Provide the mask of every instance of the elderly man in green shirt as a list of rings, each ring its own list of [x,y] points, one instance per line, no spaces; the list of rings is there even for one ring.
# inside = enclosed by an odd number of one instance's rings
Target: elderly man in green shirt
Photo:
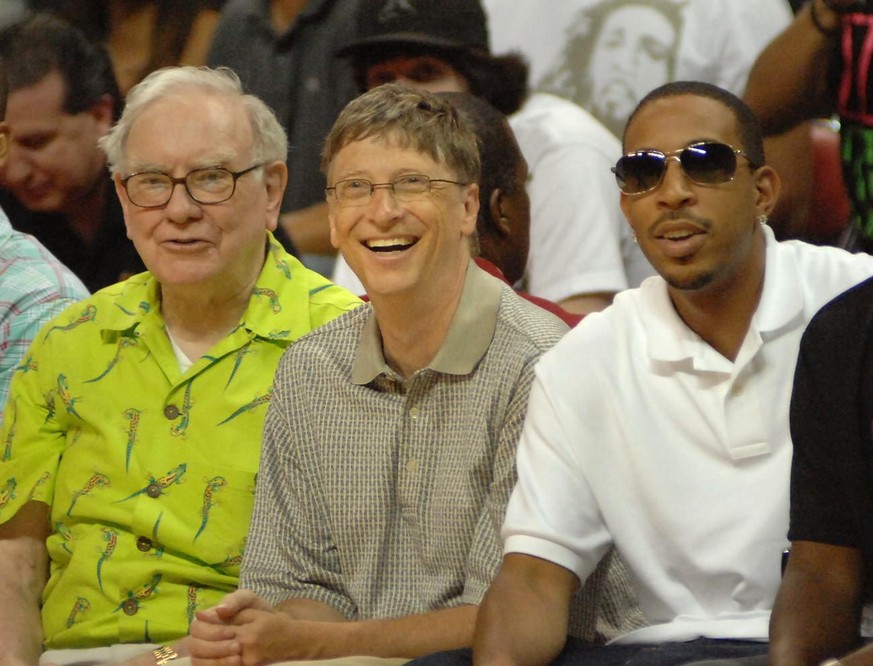
[[[305,268],[272,238],[286,181],[286,136],[272,112],[257,98],[244,94],[232,72],[182,67],[156,71],[131,91],[121,120],[100,143],[108,157],[128,232],[148,270],[72,306],[42,329],[14,379],[0,439],[0,644],[11,663],[31,664],[45,662],[117,661],[131,656],[140,664],[162,663],[186,651],[184,638],[197,610],[212,606],[236,586],[253,501],[264,418],[279,357],[295,339],[359,304],[355,297]],[[118,644],[136,644],[132,650],[114,649]],[[91,646],[104,651],[80,653]]]

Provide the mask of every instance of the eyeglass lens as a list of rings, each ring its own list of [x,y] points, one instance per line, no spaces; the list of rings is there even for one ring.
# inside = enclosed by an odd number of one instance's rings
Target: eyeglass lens
[[[167,203],[170,199],[175,182],[183,182],[191,197],[201,203],[220,203],[230,198],[235,190],[234,173],[222,168],[197,169],[187,174],[184,179],[175,180],[167,174],[159,172],[147,172],[135,174],[126,180],[127,195],[135,205],[146,207],[158,207]]]
[[[691,145],[685,148],[678,155],[682,170],[689,179],[700,184],[717,184],[730,181],[735,175],[737,163],[736,154],[733,148],[725,143],[709,142]],[[658,151],[641,151],[623,157],[618,161],[614,170],[620,189],[627,194],[633,194],[645,192],[658,186],[665,174],[669,157]]]
[[[388,187],[397,199],[403,201],[413,200],[429,193],[432,182],[443,182],[438,179],[432,180],[426,176],[417,174],[411,174],[398,177],[389,183],[373,183],[365,179],[353,179],[337,182],[334,189],[337,199],[344,202],[365,203],[369,201],[375,188]]]

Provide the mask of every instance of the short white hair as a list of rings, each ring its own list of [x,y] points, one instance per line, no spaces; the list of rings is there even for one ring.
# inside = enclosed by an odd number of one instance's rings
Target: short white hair
[[[133,124],[142,112],[150,105],[166,97],[182,92],[187,93],[195,89],[215,94],[238,98],[242,101],[250,120],[253,132],[252,158],[257,162],[286,161],[288,148],[287,135],[272,110],[258,97],[244,93],[239,77],[230,69],[225,67],[217,68],[182,66],[162,68],[151,73],[129,91],[120,120],[97,142],[106,155],[110,170],[115,175],[124,168],[126,156],[126,142]]]

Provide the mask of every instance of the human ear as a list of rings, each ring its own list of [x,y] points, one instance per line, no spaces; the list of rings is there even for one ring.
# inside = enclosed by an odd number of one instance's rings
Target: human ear
[[[512,229],[512,224],[505,208],[506,196],[500,188],[494,188],[491,193],[489,204],[489,219],[493,227],[505,236],[510,236]]]
[[[128,219],[131,205],[127,196],[126,191],[122,182],[122,176],[119,174],[114,174],[112,178],[116,194],[119,200],[123,212],[123,216],[127,233],[127,237],[131,239],[130,231],[130,227],[128,223]]]
[[[765,165],[759,168],[753,175],[757,192],[756,201],[756,207],[759,215],[769,216],[776,204],[781,190],[781,181],[776,171],[770,167]]]
[[[479,197],[479,186],[475,183],[468,185],[463,204],[465,209],[464,222],[462,227],[465,237],[475,233],[478,214],[480,204]]]
[[[275,161],[265,165],[263,179],[265,188],[267,195],[267,207],[266,211],[268,218],[268,229],[272,231],[276,228],[281,210],[281,205],[288,178],[288,174],[287,165],[281,161]]]
[[[9,140],[10,130],[8,124],[4,121],[0,121],[0,167],[5,163],[8,154],[9,146]]]

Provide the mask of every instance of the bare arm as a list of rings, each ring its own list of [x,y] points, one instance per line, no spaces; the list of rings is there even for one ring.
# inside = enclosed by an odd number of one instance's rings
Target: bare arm
[[[873,666],[873,645],[869,645],[839,660],[843,666]]]
[[[207,57],[213,34],[220,19],[220,11],[209,9],[201,9],[193,21],[182,52],[179,58],[179,65],[204,66],[207,62]]]
[[[192,626],[192,654],[197,665],[240,657],[248,664],[259,664],[282,660],[310,660],[360,655],[412,658],[438,651],[471,646],[477,606],[464,606],[397,618],[360,621],[349,621],[338,611],[321,602],[299,599],[282,602],[274,609],[270,609],[267,603],[249,591],[240,591],[230,595],[218,607],[198,614],[198,619]]]
[[[295,620],[324,623],[344,623],[322,626],[319,631],[323,633],[323,644],[311,646],[321,658],[328,658],[355,655],[370,655],[382,657],[416,657],[440,651],[472,646],[474,627],[479,606],[467,605],[396,618],[349,622],[341,613],[327,604],[307,599],[294,599],[281,602],[275,609]]]
[[[777,134],[789,129],[801,121],[830,115],[834,108],[834,92],[829,85],[829,73],[839,55],[839,15],[828,8],[822,0],[812,0],[816,5],[816,13],[822,25],[835,30],[826,35],[813,24],[810,3],[803,7],[789,27],[763,50],[751,70],[744,98],[760,119],[765,134]],[[849,5],[855,0],[832,0],[834,4]]]
[[[329,625],[323,624],[325,639],[319,650],[320,656],[329,658],[356,655],[370,655],[380,657],[418,657],[434,652],[471,646],[478,606],[466,605],[397,618],[360,621]]]
[[[765,141],[765,151],[767,164],[773,167],[779,175],[782,186],[775,206],[769,216],[769,223],[779,240],[795,238],[806,239],[814,184],[812,129],[812,122],[804,122],[783,133],[769,136]]]
[[[49,532],[49,507],[42,502],[30,501],[23,505],[11,519],[0,526],[0,643],[3,647],[5,664],[37,665],[41,652],[43,638],[40,611],[40,598],[48,576],[48,557],[45,542]]]
[[[482,604],[474,640],[474,664],[543,664],[551,662],[562,649],[566,640],[570,600],[579,585],[578,579],[571,571],[553,563],[528,555],[508,554]]]
[[[862,567],[860,552],[856,549],[803,541],[793,543],[788,565],[776,600],[770,626],[770,661],[775,666],[801,666],[814,665],[827,658],[840,656],[857,646],[861,607]]]

